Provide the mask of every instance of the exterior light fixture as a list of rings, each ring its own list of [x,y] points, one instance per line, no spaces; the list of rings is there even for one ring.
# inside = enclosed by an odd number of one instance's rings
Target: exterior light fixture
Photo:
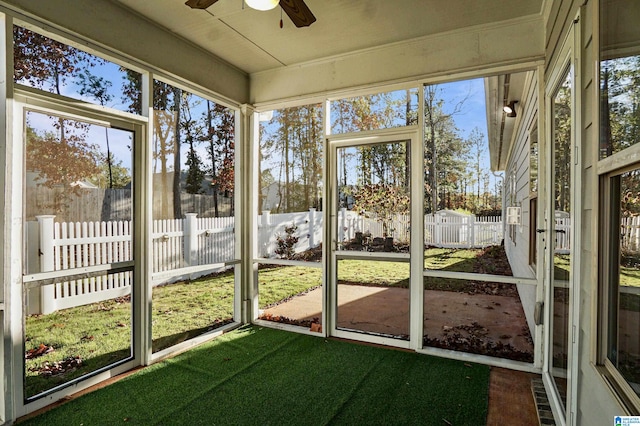
[[[263,11],[271,10],[278,6],[280,0],[245,0],[245,3],[250,7],[256,10]]]
[[[517,115],[515,108],[515,104],[519,101],[512,101],[503,107],[504,112],[507,114],[507,117],[516,117]]]

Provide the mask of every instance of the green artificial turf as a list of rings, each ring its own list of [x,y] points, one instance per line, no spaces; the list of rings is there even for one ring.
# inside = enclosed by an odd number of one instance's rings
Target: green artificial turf
[[[476,425],[486,424],[489,372],[489,367],[408,352],[356,344],[264,328],[247,326],[227,334],[176,357],[146,368],[105,388],[97,390],[19,424],[26,425],[111,425],[124,424],[147,425],[281,425],[365,424]]]

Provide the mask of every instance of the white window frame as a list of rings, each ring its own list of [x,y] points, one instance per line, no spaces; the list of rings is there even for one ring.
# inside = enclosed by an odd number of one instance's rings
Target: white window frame
[[[593,157],[597,159],[596,172],[599,183],[599,212],[597,217],[599,233],[598,237],[598,252],[603,254],[599,260],[598,273],[597,311],[593,311],[598,321],[593,323],[597,331],[597,337],[592,358],[597,370],[620,404],[626,408],[629,414],[640,412],[640,397],[634,391],[619,371],[608,359],[608,329],[610,313],[610,302],[608,297],[610,265],[612,251],[611,242],[607,233],[612,221],[610,200],[612,196],[611,179],[628,171],[640,168],[640,142],[604,158],[600,158],[599,143],[594,143]],[[602,22],[600,15],[601,2],[597,1],[594,6],[595,15],[594,20],[594,37],[596,49],[594,95],[594,99],[600,99],[601,94],[600,85],[601,62],[603,58],[602,42],[599,33]],[[638,55],[637,46],[629,49],[620,48],[614,51],[604,53],[614,57],[618,53],[621,57]],[[594,120],[599,130],[602,126],[600,108],[594,108]]]

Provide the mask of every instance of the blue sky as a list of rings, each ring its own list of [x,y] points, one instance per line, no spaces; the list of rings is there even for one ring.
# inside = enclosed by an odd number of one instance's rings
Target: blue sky
[[[483,79],[474,79],[456,82],[440,84],[439,86],[446,101],[445,108],[445,112],[450,113],[455,104],[466,96],[469,96],[462,106],[462,111],[454,117],[456,124],[461,131],[461,135],[466,138],[476,126],[486,137],[487,133],[487,128],[485,98],[484,85]]]

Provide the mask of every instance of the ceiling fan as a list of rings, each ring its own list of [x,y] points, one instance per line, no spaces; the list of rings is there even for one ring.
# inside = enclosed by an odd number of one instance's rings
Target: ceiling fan
[[[266,3],[255,0],[251,1],[247,0],[247,4],[251,7],[260,10],[267,10],[273,8],[279,4],[282,9],[289,17],[296,27],[300,28],[301,27],[309,26],[317,20],[303,0],[276,0],[266,1],[267,4],[271,3],[272,7],[268,5],[263,8],[259,6],[255,7],[252,4],[259,3]],[[185,4],[195,9],[206,9],[218,1],[219,0],[188,0]]]

